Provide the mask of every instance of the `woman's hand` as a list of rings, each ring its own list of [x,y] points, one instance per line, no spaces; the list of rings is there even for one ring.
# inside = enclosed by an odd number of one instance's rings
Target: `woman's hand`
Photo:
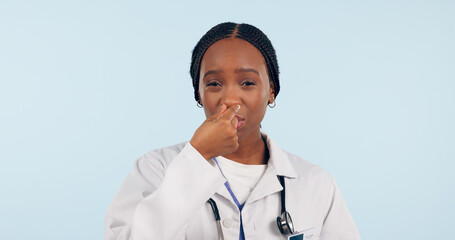
[[[238,120],[235,116],[240,108],[240,105],[234,105],[229,108],[224,104],[223,104],[218,112],[205,120],[201,126],[196,130],[190,142],[190,143],[206,160],[235,151],[239,148],[237,133],[237,124]]]

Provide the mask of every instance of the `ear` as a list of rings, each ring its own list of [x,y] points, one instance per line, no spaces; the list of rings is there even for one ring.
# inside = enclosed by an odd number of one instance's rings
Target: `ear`
[[[273,102],[275,99],[275,92],[273,82],[270,82],[269,98],[268,104],[269,103],[273,103]]]

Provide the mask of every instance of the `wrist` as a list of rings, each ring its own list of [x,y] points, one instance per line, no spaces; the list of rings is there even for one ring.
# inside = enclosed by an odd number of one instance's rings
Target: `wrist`
[[[210,154],[201,146],[195,141],[193,139],[189,142],[193,147],[196,151],[197,151],[207,160],[209,160],[213,158],[211,154]]]

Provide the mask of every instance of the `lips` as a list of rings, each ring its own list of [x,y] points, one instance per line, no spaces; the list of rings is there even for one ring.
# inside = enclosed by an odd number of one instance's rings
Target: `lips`
[[[238,121],[237,125],[236,129],[237,127],[237,130],[243,127],[245,123],[245,119],[244,118],[237,115],[234,117],[236,117]]]

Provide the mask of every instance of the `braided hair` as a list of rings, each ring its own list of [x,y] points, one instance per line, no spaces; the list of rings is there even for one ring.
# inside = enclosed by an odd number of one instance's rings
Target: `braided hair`
[[[278,94],[280,89],[279,78],[279,71],[276,54],[271,42],[263,32],[257,28],[251,25],[243,23],[239,24],[231,22],[225,22],[217,25],[210,29],[199,41],[193,50],[192,55],[190,73],[193,82],[195,101],[200,102],[199,90],[199,85],[200,65],[203,57],[208,48],[213,44],[218,41],[225,38],[239,38],[249,42],[259,50],[264,58],[267,66],[270,83],[273,83],[274,89],[274,93],[275,99]]]

